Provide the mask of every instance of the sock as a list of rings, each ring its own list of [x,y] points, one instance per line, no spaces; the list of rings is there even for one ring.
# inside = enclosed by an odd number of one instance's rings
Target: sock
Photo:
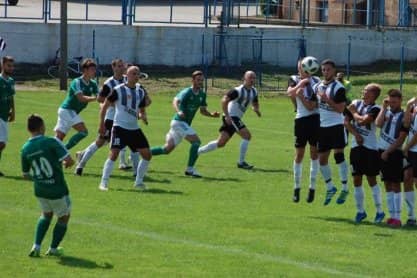
[[[348,191],[348,183],[347,185],[348,177],[348,166],[346,162],[347,161],[344,161],[338,164],[337,165],[339,169],[339,175],[341,180],[342,186],[342,190],[344,191]]]
[[[131,152],[130,157],[131,157],[133,173],[135,175],[137,174],[137,170],[139,162],[140,157],[139,152]]]
[[[310,189],[315,189],[316,187],[316,181],[319,167],[319,163],[318,159],[314,160],[311,160],[310,163]]]
[[[404,196],[406,204],[407,204],[408,218],[409,219],[416,219],[415,212],[415,192],[413,191],[409,191],[411,192],[404,192]]]
[[[327,187],[327,190],[329,190],[335,187],[332,182],[331,177],[331,170],[328,164],[326,165],[320,165],[320,170]]]
[[[375,206],[378,213],[382,213],[383,212],[382,207],[382,199],[381,192],[380,188],[378,184],[375,185],[371,187],[372,191],[372,194]]]
[[[194,141],[196,142],[192,142],[191,145],[189,152],[188,167],[194,167],[195,164],[198,157],[198,150],[201,143],[199,142],[201,141]]]
[[[77,166],[77,168],[84,168],[89,159],[90,159],[99,148],[94,141],[93,143],[88,146],[83,152],[84,153],[80,162]]]
[[[240,146],[240,150],[239,163],[243,163],[245,161],[245,157],[248,149],[249,141],[250,140],[242,139]]]
[[[119,166],[126,166],[128,164],[126,160],[126,147],[122,149],[121,149],[119,153]]]
[[[61,223],[62,222],[57,222],[54,228],[53,233],[52,242],[50,247],[53,248],[57,248],[64,237],[65,234],[67,230],[67,224]]]
[[[145,175],[148,168],[149,163],[150,161],[142,158],[139,163],[137,170],[136,181],[135,179],[135,184],[138,185],[142,183],[143,183],[143,179]]]
[[[86,132],[78,132],[72,136],[69,140],[67,144],[65,146],[68,150],[75,146],[77,144],[83,139],[86,137],[87,137],[88,133]]]
[[[103,169],[101,183],[102,184],[107,186],[109,178],[113,170],[115,162],[110,159],[107,159],[103,167]]]
[[[354,189],[354,195],[356,203],[356,207],[358,212],[363,213],[364,211],[364,192],[362,184],[361,186],[355,186]]]
[[[161,146],[159,147],[152,147],[151,150],[152,155],[161,155],[166,154],[165,148]]]
[[[293,164],[294,180],[294,188],[300,188],[301,179],[302,175],[302,163],[296,163],[294,160]]]
[[[391,192],[386,192],[387,205],[390,216],[390,218],[395,218],[395,214],[394,199],[394,192],[390,191]]]
[[[209,152],[215,150],[217,148],[218,142],[219,141],[215,140],[210,142],[204,146],[199,148],[198,151],[199,156],[200,154]]]
[[[35,244],[38,246],[40,246],[45,236],[50,225],[51,219],[52,218],[47,218],[43,216],[41,216],[38,221],[37,224],[35,232]]]
[[[402,201],[402,196],[401,192],[395,192],[394,195],[394,208],[395,214],[394,218],[399,220],[401,219]]]

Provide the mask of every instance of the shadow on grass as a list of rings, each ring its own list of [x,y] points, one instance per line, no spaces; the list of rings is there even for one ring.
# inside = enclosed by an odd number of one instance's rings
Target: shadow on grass
[[[291,172],[287,169],[270,169],[258,168],[256,167],[251,170],[251,171],[255,172],[272,173],[288,173]]]
[[[118,180],[116,179],[123,180],[128,180],[134,182],[135,180],[135,178],[132,173],[132,175],[111,175],[110,178],[112,180]],[[168,179],[162,179],[158,180],[148,176],[145,176],[144,180],[145,182],[160,183],[165,184],[169,184],[172,182]],[[88,177],[97,177],[95,178],[101,179],[102,175],[100,174],[90,173],[86,173],[82,175]]]
[[[196,181],[206,181],[210,182],[215,181],[220,182],[224,181],[235,182],[241,182],[241,180],[237,178],[223,177],[209,177],[205,176],[201,178],[195,178],[187,176],[181,176],[180,178],[186,179],[190,179]]]
[[[91,269],[113,269],[113,265],[109,263],[106,262],[102,264],[98,264],[98,263],[87,259],[74,257],[72,256],[62,256],[57,263],[65,266],[82,268]]]
[[[170,190],[166,190],[162,189],[152,188],[144,190],[143,191],[132,188],[128,189],[121,188],[111,189],[111,188],[108,190],[113,191],[126,192],[130,192],[144,194],[164,194],[179,195],[183,195],[184,193],[180,191]]]
[[[21,176],[9,176],[5,175],[5,176],[0,177],[0,180],[3,179],[15,180],[19,181],[23,181],[30,182],[31,180],[26,179]]]

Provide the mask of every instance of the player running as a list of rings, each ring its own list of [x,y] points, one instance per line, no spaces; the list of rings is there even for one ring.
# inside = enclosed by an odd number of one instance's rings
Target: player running
[[[202,115],[209,117],[219,117],[219,111],[211,112],[207,111],[206,93],[202,90],[204,79],[203,71],[196,71],[192,73],[192,86],[184,89],[177,94],[173,101],[173,107],[176,112],[170,124],[170,129],[166,136],[166,142],[164,146],[156,147],[152,147],[152,155],[170,154],[180,142],[184,138],[191,143],[188,162],[185,175],[197,178],[201,178],[201,176],[194,167],[198,157],[198,150],[201,142],[196,132],[191,126],[192,121],[198,109]]]
[[[293,164],[294,178],[294,185],[293,202],[299,202],[300,194],[302,171],[302,163],[305,152],[305,147],[309,142],[310,150],[310,180],[309,191],[307,201],[309,203],[313,202],[315,194],[316,178],[319,166],[318,159],[317,148],[318,132],[320,125],[320,116],[318,110],[317,97],[313,88],[320,80],[318,77],[312,76],[304,71],[301,66],[301,60],[297,63],[298,71],[298,75],[291,76],[289,80],[287,92],[294,104],[296,109],[296,114],[294,124],[295,146],[295,156]]]
[[[32,137],[23,145],[21,152],[21,161],[23,176],[28,179],[32,178],[34,182],[34,193],[37,198],[41,208],[42,212],[37,224],[35,234],[35,242],[29,254],[30,257],[39,257],[42,242],[47,232],[54,214],[58,217],[53,232],[52,241],[46,255],[57,256],[62,254],[62,249],[58,248],[66,232],[71,210],[71,204],[68,187],[63,175],[62,164],[66,168],[71,167],[74,163],[66,148],[63,146],[62,142],[54,138],[44,136],[45,132],[45,127],[43,119],[37,115],[30,115],[27,121],[27,128]],[[30,176],[29,170],[34,174]]]
[[[56,133],[56,137],[60,140],[63,141],[66,135],[72,127],[78,132],[73,135],[65,146],[68,150],[72,148],[88,135],[88,131],[84,123],[79,114],[88,104],[90,102],[96,101],[96,96],[98,92],[97,82],[93,79],[96,73],[96,64],[93,59],[87,58],[81,62],[82,75],[71,82],[66,98],[58,110],[58,120],[54,129]]]
[[[198,149],[198,154],[201,154],[215,150],[215,149],[224,147],[234,134],[236,132],[241,136],[242,140],[240,147],[240,153],[239,160],[236,167],[243,169],[252,169],[254,166],[247,163],[245,159],[251,137],[251,133],[241,119],[246,111],[249,105],[252,105],[253,111],[261,118],[261,113],[259,109],[258,94],[256,89],[254,86],[256,79],[256,74],[252,71],[246,71],[243,78],[244,79],[243,84],[229,91],[222,99],[223,121],[223,125],[219,128],[220,134],[217,140],[212,141]]]

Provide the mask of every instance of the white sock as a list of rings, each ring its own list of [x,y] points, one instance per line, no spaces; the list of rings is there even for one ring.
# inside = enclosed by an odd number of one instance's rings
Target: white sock
[[[119,166],[125,166],[127,165],[126,158],[126,149],[128,147],[126,147],[122,149],[121,149],[119,153]]]
[[[382,207],[382,199],[381,192],[380,188],[378,184],[375,185],[371,187],[372,191],[372,194],[375,206],[378,213],[382,213],[383,212]]]
[[[334,186],[331,179],[331,170],[328,164],[324,165],[320,165],[320,170],[327,187],[327,190],[329,190],[333,188]]]
[[[316,187],[316,181],[319,167],[319,163],[318,159],[314,160],[311,160],[310,163],[310,187],[311,189],[315,189]]]
[[[217,140],[214,140],[203,146],[198,149],[198,153],[200,156],[200,154],[209,152],[215,150],[217,148],[218,142]]]
[[[139,163],[139,161],[140,157],[139,152],[131,152],[130,156],[132,163],[133,174],[135,175],[137,174],[137,170]]]
[[[89,159],[90,159],[99,148],[95,142],[94,142],[91,144],[83,151],[84,153],[80,162],[77,166],[76,168],[84,168]]]
[[[111,174],[113,170],[115,162],[108,158],[105,163],[103,169],[102,177],[101,181],[101,185],[102,184],[107,186],[108,185],[108,181]]]
[[[407,204],[408,218],[409,219],[416,219],[415,212],[415,191],[412,191],[408,192],[404,192],[404,196],[406,204]]]
[[[240,150],[239,163],[243,163],[245,161],[245,157],[248,149],[249,141],[250,140],[242,139],[240,146]]]
[[[302,163],[296,163],[294,160],[293,164],[294,182],[294,188],[300,188],[301,179],[302,175]]]
[[[402,203],[402,196],[401,192],[397,192],[399,193],[394,193],[394,202],[395,216],[394,218],[399,220],[401,219]]]
[[[347,161],[344,161],[338,164],[337,165],[339,169],[339,175],[341,180],[342,186],[342,190],[344,191],[348,191],[348,182],[347,184],[348,178],[348,166],[346,162]]]
[[[138,165],[136,178],[135,183],[137,185],[141,184],[143,183],[143,179],[147,171],[150,161],[142,158],[139,163]]]
[[[395,214],[394,199],[394,192],[390,191],[391,192],[386,192],[387,206],[390,216],[390,218],[395,218]]]
[[[358,212],[363,213],[364,211],[364,192],[362,184],[361,186],[355,186],[354,189],[354,195],[356,203],[356,207]]]

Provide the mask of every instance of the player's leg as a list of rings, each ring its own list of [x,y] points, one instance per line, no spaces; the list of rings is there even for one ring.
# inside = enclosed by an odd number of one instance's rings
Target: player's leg
[[[408,158],[411,167],[407,167],[404,172],[404,196],[405,202],[407,207],[408,217],[406,224],[409,226],[416,226],[415,203],[415,197],[414,184],[417,177],[417,153],[413,152],[408,152]]]
[[[107,144],[107,140],[100,136],[98,138],[85,149],[76,153],[76,155],[78,163],[75,170],[75,174],[81,176],[83,171],[83,169],[86,165],[87,163],[99,148],[101,148],[106,142]]]
[[[181,122],[175,121],[171,121],[170,125],[170,129],[166,135],[165,141],[165,145],[163,146],[152,147],[151,152],[153,156],[158,155],[164,155],[168,154],[174,150],[176,146],[180,143],[182,139],[185,135],[181,128]]]
[[[136,130],[134,135],[129,137],[134,140],[129,142],[129,147],[133,150],[135,150],[140,153],[141,159],[137,167],[137,173],[134,188],[141,190],[145,190],[146,188],[145,183],[144,185],[143,180],[148,169],[149,164],[152,157],[152,153],[150,149],[148,141],[142,130],[138,129],[140,130]]]
[[[316,185],[317,181],[317,176],[319,169],[319,163],[318,156],[317,143],[313,144],[310,144],[310,179],[309,190],[307,198],[307,202],[310,203],[314,201]]]
[[[377,175],[373,175],[371,176],[367,176],[367,180],[372,192],[372,196],[376,210],[375,218],[374,219],[374,223],[378,224],[383,222],[384,218],[385,218],[385,214],[382,207],[382,200],[381,189],[377,181]]]
[[[201,143],[200,139],[197,134],[193,133],[195,134],[190,134],[185,136],[185,139],[191,144],[189,152],[189,157],[186,170],[185,175],[197,178],[201,178],[202,176],[196,171],[194,167],[198,157],[198,150]]]
[[[84,123],[82,121],[75,123],[72,127],[78,132],[71,137],[66,145],[65,145],[68,150],[75,146],[77,144],[83,139],[88,136],[88,131]],[[77,120],[79,118],[78,114],[77,116]]]
[[[8,123],[2,119],[0,119],[0,160],[1,162],[2,153],[6,146],[8,139]],[[5,175],[0,171],[0,177]]]
[[[71,201],[68,195],[62,198],[57,200],[53,200],[53,205],[54,213],[57,215],[58,219],[54,227],[52,239],[50,247],[46,253],[46,255],[53,256],[57,256],[62,255],[62,249],[58,248],[63,239],[65,235],[67,230],[67,226],[70,218],[71,206]]]
[[[53,212],[48,200],[43,198],[38,197],[38,201],[42,211],[42,213],[39,219],[38,220],[35,231],[35,235],[34,242],[33,246],[29,254],[30,257],[39,257],[40,255],[40,251],[42,242],[47,232],[51,222],[53,216]]]
[[[211,141],[207,144],[199,148],[198,153],[199,155],[205,153],[212,151],[216,150],[215,149],[224,147],[233,135],[237,130],[233,125],[231,125],[227,124],[224,117],[222,119],[222,125],[219,129],[220,134],[218,138],[215,140]]]
[[[401,222],[402,202],[401,182],[397,182],[397,181],[392,183],[392,187],[394,192],[394,217],[392,217],[396,220],[392,222],[392,226],[395,227],[401,227],[402,223]]]
[[[338,126],[332,127],[333,131],[332,130],[333,136],[332,149],[334,149],[334,158],[339,171],[339,176],[341,180],[342,188],[341,192],[337,199],[337,204],[341,204],[345,203],[347,197],[349,192],[348,183],[348,165],[345,159],[344,150],[347,143],[347,137],[346,130],[344,125],[336,125]]]
[[[301,142],[297,141],[299,142],[296,141],[295,153],[295,157],[293,163],[294,186],[293,199],[294,202],[299,202],[300,196],[301,183],[302,175],[302,163],[304,156],[305,151],[305,147],[299,144],[297,144]]]
[[[63,141],[66,135],[69,131],[73,125],[72,120],[71,111],[67,109],[58,108],[58,116],[57,123],[54,128],[55,133],[55,137],[61,141]]]
[[[327,188],[325,200],[323,205],[328,205],[333,197],[337,191],[337,189],[332,182],[332,178],[331,169],[328,163],[329,157],[330,156],[332,135],[330,130],[327,128],[320,127],[319,137],[318,144],[318,151],[319,157],[320,171],[322,175],[325,182]]]
[[[126,146],[126,137],[128,137],[127,131],[117,126],[112,128],[111,144],[110,151],[108,158],[105,162],[103,168],[102,176],[100,184],[99,189],[103,191],[108,191],[108,183],[109,179],[114,167],[115,161],[117,160],[120,150]]]
[[[364,166],[366,166],[366,161],[363,156],[367,154],[365,152],[364,154],[365,148],[358,146],[350,149],[350,163],[352,171],[353,180],[354,188],[354,196],[357,212],[356,211],[355,222],[359,223],[367,217],[364,207],[364,195],[363,182],[363,176],[365,172]]]

